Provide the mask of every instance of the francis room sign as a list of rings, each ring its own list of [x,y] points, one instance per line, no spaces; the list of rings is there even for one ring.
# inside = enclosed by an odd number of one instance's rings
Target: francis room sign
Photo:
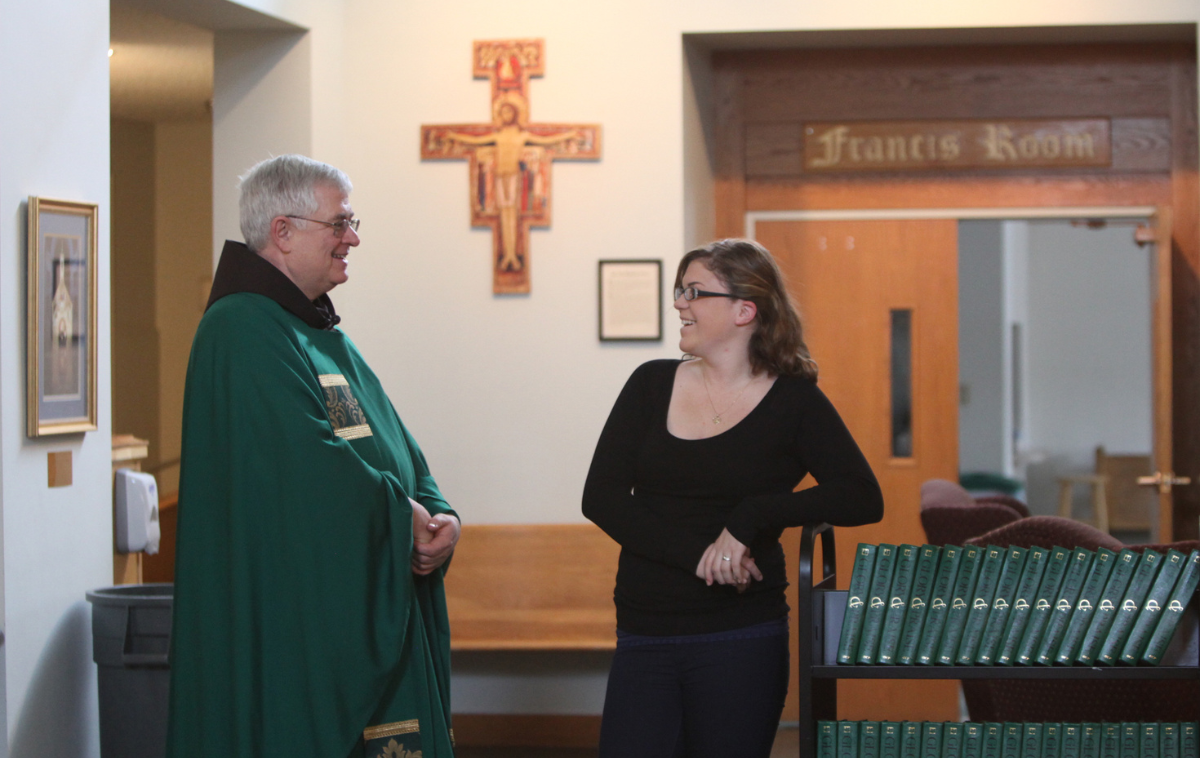
[[[1112,147],[1109,119],[1036,119],[1030,120],[883,121],[806,123],[803,136],[804,171],[814,173],[939,171],[952,170],[1107,167],[1111,165]]]

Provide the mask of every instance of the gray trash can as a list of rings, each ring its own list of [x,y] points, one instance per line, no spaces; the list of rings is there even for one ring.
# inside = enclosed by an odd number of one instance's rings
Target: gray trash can
[[[98,589],[87,593],[86,598],[92,605],[93,659],[98,666],[101,758],[161,758],[165,756],[170,672],[168,658],[172,618],[173,584],[139,584]]]

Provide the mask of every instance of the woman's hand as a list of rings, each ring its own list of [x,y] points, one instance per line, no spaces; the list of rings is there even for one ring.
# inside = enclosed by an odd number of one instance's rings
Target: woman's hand
[[[747,547],[735,538],[727,530],[723,530],[715,542],[709,545],[696,568],[696,575],[710,586],[715,582],[719,584],[736,584],[741,592],[751,579],[761,581],[763,577]]]
[[[423,577],[441,566],[449,559],[459,538],[461,528],[457,518],[449,514],[440,514],[431,517],[427,510],[418,502],[409,498],[413,513],[413,549],[411,557],[412,572]]]

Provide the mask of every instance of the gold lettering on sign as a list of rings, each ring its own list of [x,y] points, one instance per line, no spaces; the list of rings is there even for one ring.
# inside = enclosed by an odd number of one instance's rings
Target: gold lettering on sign
[[[881,122],[809,123],[804,128],[804,169],[809,172],[827,173],[865,171],[877,172],[1039,168],[1095,168],[1111,166],[1111,128],[1108,119],[1038,119],[1002,121],[981,120]]]

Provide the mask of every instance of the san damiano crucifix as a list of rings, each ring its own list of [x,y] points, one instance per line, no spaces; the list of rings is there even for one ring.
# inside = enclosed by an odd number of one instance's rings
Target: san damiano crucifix
[[[595,124],[529,124],[529,77],[544,74],[544,39],[524,40],[477,41],[473,42],[473,76],[491,79],[492,123],[485,124],[422,125],[421,132],[421,159],[469,159],[471,224],[493,229],[493,293],[501,294],[530,292],[530,266],[529,227],[549,227],[551,218],[551,164],[554,159],[591,160],[600,159],[601,127]]]

